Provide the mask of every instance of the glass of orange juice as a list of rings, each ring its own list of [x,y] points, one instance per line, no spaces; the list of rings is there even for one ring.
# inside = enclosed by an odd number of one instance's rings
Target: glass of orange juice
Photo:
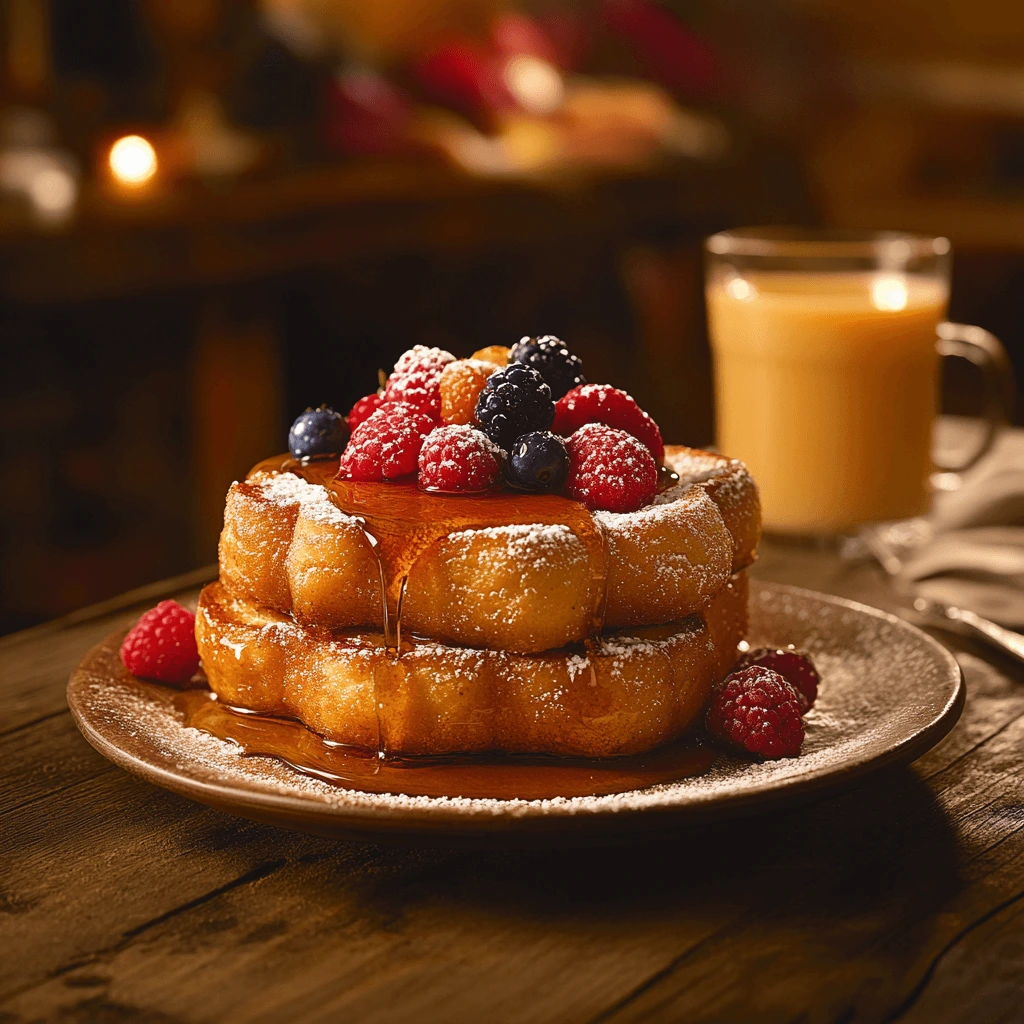
[[[722,451],[745,462],[760,487],[765,529],[781,534],[826,535],[846,532],[864,524],[913,517],[928,511],[933,470],[960,471],[990,448],[998,423],[1009,364],[999,342],[984,330],[946,322],[952,247],[946,239],[898,233],[837,233],[788,228],[760,228],[722,232],[707,239],[707,309],[715,377],[717,440]],[[990,396],[985,435],[977,450],[958,467],[936,467],[932,455],[932,427],[937,408],[939,359],[943,355],[961,355],[982,368]]]

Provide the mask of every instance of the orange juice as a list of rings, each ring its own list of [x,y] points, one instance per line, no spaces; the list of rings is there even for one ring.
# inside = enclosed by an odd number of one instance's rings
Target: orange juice
[[[880,273],[761,272],[718,276],[708,284],[708,316],[715,369],[718,441],[723,452],[745,461],[760,488],[766,529],[786,533],[832,533],[872,521],[902,519],[928,510],[932,422],[936,411],[937,376],[936,329],[946,312],[947,288],[943,281],[929,277]]]

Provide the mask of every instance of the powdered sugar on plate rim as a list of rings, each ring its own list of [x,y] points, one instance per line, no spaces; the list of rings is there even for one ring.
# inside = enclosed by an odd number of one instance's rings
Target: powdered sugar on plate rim
[[[169,701],[147,696],[99,673],[78,672],[69,686],[69,702],[84,733],[109,758],[152,781],[202,799],[216,794],[221,807],[235,803],[242,814],[252,805],[334,822],[338,828],[384,819],[457,824],[485,818],[527,819],[617,815],[630,812],[698,809],[712,805],[756,802],[762,796],[803,789],[843,776],[848,778],[884,764],[919,756],[953,727],[963,701],[962,684],[955,660],[934,640],[894,616],[847,601],[789,587],[755,582],[752,591],[752,643],[796,643],[814,656],[824,678],[819,703],[807,716],[807,737],[801,757],[782,761],[748,762],[722,754],[706,774],[648,788],[610,795],[532,800],[447,797],[413,797],[401,794],[377,794],[342,788],[302,774],[270,757],[243,757],[234,745],[185,726]],[[915,685],[895,705],[882,699],[896,678],[912,679]],[[143,757],[135,757],[125,749],[127,737],[136,748],[142,740]]]

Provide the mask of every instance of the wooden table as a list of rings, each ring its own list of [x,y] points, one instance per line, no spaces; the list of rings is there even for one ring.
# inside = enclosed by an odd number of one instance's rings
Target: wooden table
[[[388,848],[324,840],[229,817],[135,780],[102,759],[79,736],[63,701],[67,675],[87,647],[164,596],[193,593],[196,579],[180,579],[0,642],[0,1021],[192,1022],[197,1021],[801,1021],[1021,1021],[1024,1011],[1024,670],[980,647],[950,639],[968,681],[967,711],[952,735],[912,767],[875,777],[854,792],[800,809],[696,829],[655,845],[608,849],[469,852]],[[895,608],[889,584],[869,565],[847,566],[827,552],[765,546],[758,574]]]

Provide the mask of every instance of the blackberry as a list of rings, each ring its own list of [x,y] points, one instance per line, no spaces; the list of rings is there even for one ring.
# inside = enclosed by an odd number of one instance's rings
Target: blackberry
[[[571,353],[565,344],[555,336],[548,335],[534,338],[524,336],[511,350],[510,361],[518,361],[534,368],[541,374],[551,390],[553,399],[557,401],[574,388],[586,382],[579,357]]]
[[[345,419],[338,413],[326,406],[322,406],[316,410],[308,409],[297,417],[289,430],[288,445],[293,458],[299,459],[340,455],[346,446],[347,434]]]
[[[530,431],[545,430],[550,427],[554,418],[554,406],[550,389],[538,371],[520,363],[514,362],[492,374],[488,379],[478,398],[475,415],[481,430],[504,450],[509,451],[518,437]]]
[[[569,469],[569,457],[563,439],[548,431],[533,431],[520,436],[512,446],[507,472],[508,479],[513,486],[528,490],[543,491],[557,491],[564,485]]]

